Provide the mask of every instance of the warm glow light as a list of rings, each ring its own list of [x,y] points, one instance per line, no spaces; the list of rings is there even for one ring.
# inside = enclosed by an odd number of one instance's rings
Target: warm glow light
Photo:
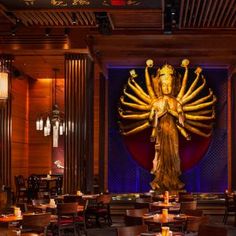
[[[0,72],[0,99],[7,99],[8,97],[8,73],[4,72]]]

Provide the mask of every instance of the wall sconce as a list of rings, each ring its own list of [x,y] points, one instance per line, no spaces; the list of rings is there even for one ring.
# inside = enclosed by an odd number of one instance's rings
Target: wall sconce
[[[9,75],[7,71],[6,72],[6,68],[4,71],[4,68],[1,63],[0,78],[0,100],[4,100],[8,98],[8,79]]]

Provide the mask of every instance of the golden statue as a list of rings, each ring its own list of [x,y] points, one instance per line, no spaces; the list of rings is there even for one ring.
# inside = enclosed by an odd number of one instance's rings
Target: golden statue
[[[120,127],[122,135],[131,135],[141,131],[147,128],[151,128],[151,142],[155,142],[155,156],[153,160],[153,167],[151,171],[155,176],[154,180],[150,183],[152,188],[156,190],[177,190],[181,189],[185,186],[179,179],[181,172],[180,167],[178,131],[188,140],[192,139],[188,131],[204,137],[208,137],[212,134],[213,122],[215,115],[214,105],[217,99],[209,88],[208,95],[202,95],[202,91],[206,85],[206,78],[201,74],[202,70],[199,66],[195,71],[196,77],[190,85],[188,82],[188,70],[189,60],[183,59],[181,66],[185,68],[184,76],[180,84],[181,79],[177,75],[175,70],[172,66],[167,64],[158,69],[155,77],[149,73],[153,66],[153,61],[150,59],[146,61],[145,78],[146,89],[141,87],[134,79],[138,76],[134,70],[129,71],[131,75],[120,99],[121,105],[118,110],[121,118]],[[124,123],[128,120],[128,124]]]

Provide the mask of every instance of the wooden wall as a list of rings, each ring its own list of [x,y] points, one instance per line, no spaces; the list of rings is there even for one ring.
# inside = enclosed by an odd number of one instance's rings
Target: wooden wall
[[[13,78],[12,83],[12,136],[11,149],[12,147],[11,156],[11,160],[12,158],[11,165],[12,171],[11,175],[12,177],[12,186],[14,186],[14,176],[20,174],[24,176],[28,176],[28,79],[26,78],[20,80],[16,78]]]
[[[57,156],[57,152],[53,152],[52,147],[52,135],[45,137],[42,131],[36,131],[35,124],[36,118],[42,114],[45,119],[47,113],[51,114],[52,109],[52,105],[55,99],[55,95],[53,91],[54,87],[54,79],[39,78],[29,84],[29,175],[34,173],[39,174],[47,174],[52,168],[52,159],[56,159],[52,157],[53,154]],[[59,106],[60,110],[64,111],[64,79],[57,79],[56,100]],[[60,139],[64,139],[61,136]],[[59,148],[63,148],[63,146]]]
[[[39,174],[47,174],[51,168],[52,162],[52,148],[51,144],[52,140],[51,136],[44,137],[42,131],[36,131],[35,126],[36,117],[51,111],[52,107],[52,79],[46,79],[28,80],[27,77],[23,78],[19,79],[15,78],[12,81],[12,155],[11,160],[12,158],[12,186],[14,186],[14,176],[20,174],[26,177],[29,175],[34,173]],[[64,110],[64,79],[57,79],[57,101],[61,109]]]
[[[42,115],[46,112],[51,110],[52,100],[52,79],[37,79],[29,83],[29,174],[45,174],[49,172],[51,165],[51,140],[52,142],[51,136],[44,137],[43,132],[41,131],[36,131],[35,126],[35,122],[38,116]]]

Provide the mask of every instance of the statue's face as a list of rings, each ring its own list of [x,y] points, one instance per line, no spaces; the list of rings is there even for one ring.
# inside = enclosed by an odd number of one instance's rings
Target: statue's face
[[[161,88],[162,92],[164,95],[168,95],[171,94],[172,90],[173,76],[173,69],[171,67],[165,66],[160,70],[160,74]]]
[[[162,92],[164,95],[168,95],[171,94],[172,90],[172,85],[171,80],[167,80],[169,81],[162,82],[161,86],[162,90]]]

